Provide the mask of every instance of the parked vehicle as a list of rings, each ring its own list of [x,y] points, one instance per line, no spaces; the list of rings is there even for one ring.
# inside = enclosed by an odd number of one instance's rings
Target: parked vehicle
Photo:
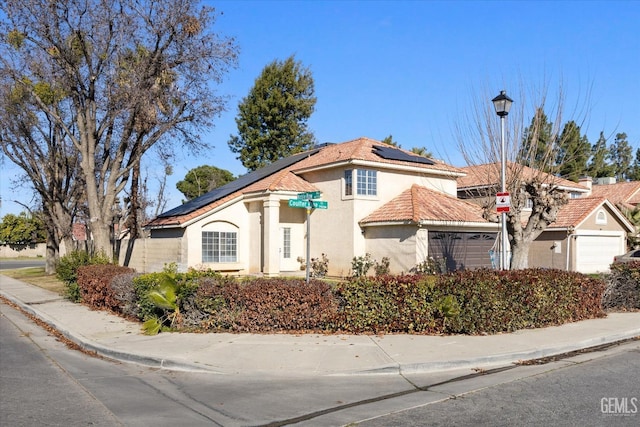
[[[623,263],[636,261],[640,261],[640,249],[636,249],[626,253],[627,254],[619,255],[614,257],[614,263]]]

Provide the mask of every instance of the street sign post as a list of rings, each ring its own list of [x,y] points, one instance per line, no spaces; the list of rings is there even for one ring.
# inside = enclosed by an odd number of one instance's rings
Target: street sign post
[[[498,213],[500,213],[505,212],[505,213],[510,211],[510,193],[508,192],[498,192],[496,195],[496,209]]]
[[[295,208],[305,208],[307,219],[306,223],[307,227],[307,238],[306,261],[306,282],[308,285],[310,278],[310,241],[311,237],[310,222],[310,214],[312,209],[328,209],[328,202],[321,200],[315,200],[321,197],[321,191],[316,191],[312,192],[298,193],[296,199],[288,199],[288,206]]]

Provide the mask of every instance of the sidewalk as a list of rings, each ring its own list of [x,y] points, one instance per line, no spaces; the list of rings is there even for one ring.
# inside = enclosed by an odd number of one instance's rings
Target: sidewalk
[[[640,336],[640,312],[610,314],[607,318],[589,320],[548,328],[518,331],[514,333],[484,336],[359,335],[285,334],[229,334],[162,333],[155,336],[146,336],[141,331],[141,325],[102,311],[94,311],[81,304],[75,304],[52,292],[0,275],[0,294],[29,313],[41,319],[84,348],[108,358],[162,368],[195,371],[205,371],[222,374],[299,376],[308,375],[340,375],[431,372],[462,368],[481,369],[508,365],[518,361],[550,356]]]

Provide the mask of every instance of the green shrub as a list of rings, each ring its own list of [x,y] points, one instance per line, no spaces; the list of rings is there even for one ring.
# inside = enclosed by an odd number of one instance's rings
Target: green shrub
[[[333,291],[340,302],[339,312],[333,325],[334,329],[350,333],[433,332],[437,330],[438,319],[434,311],[434,302],[432,296],[435,278],[431,276],[400,275],[400,276],[385,275],[385,276],[351,278],[348,282],[338,284]]]
[[[619,310],[623,311],[634,310],[640,310],[640,260],[627,263],[615,263],[611,265],[611,271],[606,278],[606,289],[603,296],[602,305],[607,310]]]
[[[151,273],[138,276],[133,279],[133,284],[137,301],[137,317],[144,322],[154,319],[158,320],[161,326],[174,327],[179,326],[182,317],[174,314],[180,311],[180,305],[197,291],[200,279],[208,277],[219,277],[220,274],[212,270],[199,270],[191,269],[184,273],[177,273],[174,264],[168,264],[162,273]],[[163,297],[168,301],[172,301],[177,305],[169,307],[159,303],[159,296]]]
[[[460,304],[460,314],[448,322],[446,332],[469,334],[510,332],[520,329],[542,327],[591,318],[604,316],[599,299],[604,291],[604,282],[579,273],[554,270],[532,269],[508,271],[496,271],[483,269],[451,273],[440,276],[437,288],[444,293],[454,295]]]
[[[102,252],[97,253],[92,255],[85,251],[73,251],[68,254],[60,258],[56,266],[56,277],[64,283],[65,287],[65,294],[67,298],[74,302],[80,302],[82,297],[80,289],[77,282],[77,271],[79,267],[89,265],[101,265],[110,264],[111,260]]]

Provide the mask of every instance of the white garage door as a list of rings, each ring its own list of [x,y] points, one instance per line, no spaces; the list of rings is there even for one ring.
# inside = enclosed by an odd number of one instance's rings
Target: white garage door
[[[575,242],[576,248],[576,271],[583,273],[587,273],[608,272],[610,265],[613,261],[614,256],[624,253],[624,238],[620,236],[584,236],[578,235]]]

